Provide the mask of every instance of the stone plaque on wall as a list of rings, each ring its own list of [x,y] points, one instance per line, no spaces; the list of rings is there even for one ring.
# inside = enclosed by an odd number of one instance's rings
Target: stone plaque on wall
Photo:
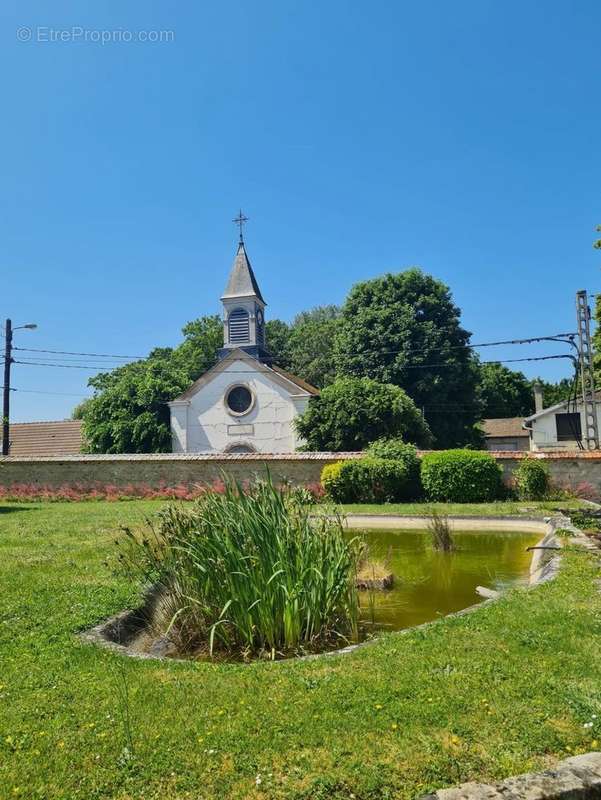
[[[254,426],[251,424],[241,424],[237,425],[228,425],[228,430],[227,428],[228,435],[243,435],[248,436],[254,434]]]

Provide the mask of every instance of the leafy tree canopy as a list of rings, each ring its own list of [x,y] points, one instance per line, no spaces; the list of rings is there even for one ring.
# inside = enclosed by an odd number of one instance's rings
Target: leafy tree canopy
[[[478,388],[478,397],[481,403],[483,418],[492,418],[526,416],[534,412],[534,402],[532,384],[521,372],[512,370],[499,363],[480,364],[480,372]]]
[[[460,309],[453,303],[448,286],[415,268],[359,283],[353,287],[344,305],[335,340],[335,360],[339,374],[370,377],[382,383],[391,383],[404,389],[419,408],[423,409],[438,448],[474,444],[478,439],[476,424],[482,415],[475,402],[478,368],[468,345],[470,334],[460,326]]]
[[[287,352],[287,368],[291,371],[319,388],[324,388],[335,379],[335,367],[333,357],[334,342],[340,319],[340,309],[336,306],[328,306],[319,306],[296,316],[291,326]]]
[[[363,450],[369,444],[383,437],[394,437],[419,446],[427,446],[431,441],[431,433],[421,413],[404,391],[398,387],[390,384],[382,384],[368,378],[339,378],[323,390],[319,396],[311,399],[305,413],[296,419],[297,430],[306,442],[304,450],[345,451]]]
[[[335,378],[335,370],[333,360],[333,345],[341,310],[336,305],[325,305],[299,313],[290,325],[277,319],[266,323],[266,343],[275,364],[298,375],[310,383],[321,389]]]
[[[136,453],[169,452],[171,448],[169,410],[167,403],[183,391],[200,375],[215,363],[217,350],[222,344],[222,324],[218,316],[206,316],[189,323],[183,328],[184,340],[177,348],[159,348],[152,351],[148,358],[127,364],[107,373],[101,373],[90,379],[89,384],[94,390],[94,395],[78,407],[77,412],[83,419],[83,431],[87,452],[104,453]]]
[[[290,326],[285,322],[278,319],[266,321],[265,328],[265,334],[266,346],[273,358],[274,363],[286,369],[288,362],[288,345],[290,334]]]

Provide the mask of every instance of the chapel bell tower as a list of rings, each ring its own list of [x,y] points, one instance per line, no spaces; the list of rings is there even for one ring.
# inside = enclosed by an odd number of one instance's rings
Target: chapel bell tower
[[[237,251],[225,290],[222,296],[224,328],[224,346],[219,352],[220,359],[226,356],[234,349],[240,349],[257,359],[267,361],[271,359],[270,355],[265,346],[265,328],[264,311],[266,304],[262,296],[246,252],[242,232],[242,226],[246,219],[241,213],[235,221],[240,227],[240,237]]]

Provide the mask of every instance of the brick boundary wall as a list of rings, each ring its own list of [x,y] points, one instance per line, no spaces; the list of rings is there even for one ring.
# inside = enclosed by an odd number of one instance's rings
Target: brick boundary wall
[[[296,484],[319,482],[322,467],[335,461],[361,457],[361,453],[312,452],[289,454],[195,454],[91,455],[32,457],[0,457],[0,485],[7,486],[16,483],[25,483],[54,488],[71,484],[111,484],[121,486],[144,483],[151,486],[207,483],[219,478],[224,474],[242,480],[264,474],[267,468],[275,481],[286,479]],[[522,458],[531,457],[545,461],[549,465],[552,481],[574,488],[588,482],[601,496],[601,452],[556,452],[534,453],[511,451],[490,452],[502,467],[506,481]]]

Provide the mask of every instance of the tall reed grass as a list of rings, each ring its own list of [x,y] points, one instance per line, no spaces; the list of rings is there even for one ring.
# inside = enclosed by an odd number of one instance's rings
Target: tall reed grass
[[[358,612],[355,578],[360,549],[357,540],[347,540],[340,520],[319,516],[311,518],[308,509],[289,492],[275,488],[269,480],[244,487],[227,481],[222,494],[206,493],[191,507],[171,505],[160,513],[143,538],[127,530],[129,546],[125,560],[131,569],[160,591],[162,612],[171,638],[175,637],[182,650],[194,651],[205,649],[212,655],[225,653],[237,657],[267,656],[271,658],[356,639]]]
[[[428,529],[432,537],[432,541],[434,549],[445,552],[452,552],[455,548],[454,542],[450,527],[450,524],[447,516],[441,515],[433,508],[429,513]]]

